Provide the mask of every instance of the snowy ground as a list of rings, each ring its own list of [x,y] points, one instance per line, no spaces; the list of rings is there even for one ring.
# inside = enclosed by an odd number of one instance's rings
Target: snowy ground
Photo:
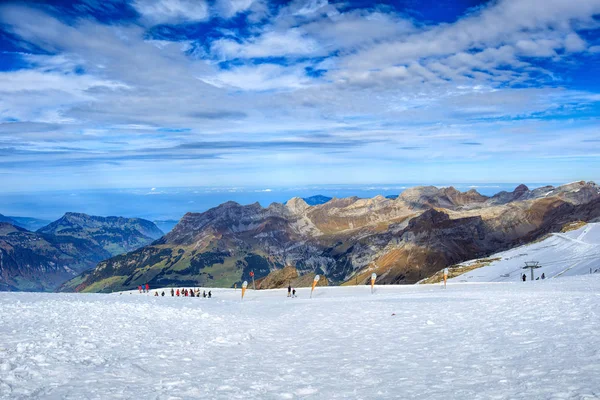
[[[344,399],[600,399],[600,274],[524,283],[450,284],[446,290],[437,285],[397,286],[378,287],[372,296],[368,287],[316,288],[314,299],[308,299],[309,289],[300,289],[299,298],[289,300],[281,290],[249,292],[243,303],[239,300],[240,291],[214,289],[214,299],[157,297],[137,294],[50,294],[0,293],[0,398],[99,399],[132,398],[180,399]]]
[[[542,267],[534,271],[535,277],[539,277],[544,273],[546,278],[555,278],[580,275],[594,273],[600,274],[600,223],[591,223],[579,229],[565,233],[555,233],[542,241],[522,246],[492,255],[487,258],[501,258],[485,267],[479,268],[452,279],[457,282],[515,282],[520,280],[524,272],[530,280],[530,269],[523,270],[526,261],[538,261]]]

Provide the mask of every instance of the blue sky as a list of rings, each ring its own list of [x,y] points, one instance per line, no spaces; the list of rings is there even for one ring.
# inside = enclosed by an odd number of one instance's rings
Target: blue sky
[[[237,185],[262,187],[322,184],[501,182],[562,182],[600,179],[600,0],[511,0],[489,1],[409,0],[380,2],[307,0],[301,1],[229,0],[82,0],[78,1],[4,2],[0,3],[0,180],[4,191],[101,188]]]

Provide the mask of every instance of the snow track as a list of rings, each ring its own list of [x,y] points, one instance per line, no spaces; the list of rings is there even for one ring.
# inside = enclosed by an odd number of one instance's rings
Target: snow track
[[[369,286],[317,288],[313,300],[308,299],[309,289],[299,289],[299,299],[286,299],[284,290],[249,291],[243,303],[239,299],[240,291],[213,289],[214,299],[158,297],[128,293],[117,295],[0,293],[0,399],[112,399],[116,398],[187,399],[385,399],[390,398],[437,399],[593,399],[600,391],[600,337],[596,331],[600,323],[600,274],[536,282],[489,284],[449,284],[446,290],[437,285],[397,286],[376,287],[376,294],[371,296]]]

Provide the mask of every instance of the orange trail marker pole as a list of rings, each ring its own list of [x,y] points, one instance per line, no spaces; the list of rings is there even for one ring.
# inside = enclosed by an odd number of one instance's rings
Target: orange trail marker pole
[[[312,295],[316,285],[317,285],[318,282],[320,278],[319,274],[318,276],[317,274],[314,278],[312,285],[311,291],[310,298],[312,298]]]
[[[371,292],[373,295],[374,291],[374,286],[377,276],[377,275],[374,271],[371,276]]]
[[[446,288],[447,281],[448,275],[448,268],[444,268],[443,275],[444,284],[444,288]]]
[[[246,282],[245,280],[242,285],[242,290],[241,299],[243,300],[248,284],[247,280]]]

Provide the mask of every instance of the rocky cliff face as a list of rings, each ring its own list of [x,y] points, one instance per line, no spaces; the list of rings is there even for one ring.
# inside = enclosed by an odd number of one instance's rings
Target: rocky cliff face
[[[229,287],[248,278],[252,270],[257,280],[286,265],[294,266],[299,275],[319,273],[326,276],[332,284],[366,282],[372,271],[377,271],[381,283],[412,283],[445,266],[471,258],[479,257],[535,239],[574,220],[590,220],[600,216],[600,189],[595,183],[578,182],[556,188],[548,187],[530,190],[522,184],[512,192],[503,192],[490,198],[471,190],[463,193],[451,188],[420,187],[407,190],[394,200],[380,196],[370,199],[349,198],[332,200],[312,207],[301,199],[292,199],[284,205],[275,203],[263,209],[258,203],[246,206],[230,202],[202,213],[187,213],[171,232],[151,245],[103,262],[75,287],[77,291],[106,291],[126,289],[148,282],[153,285],[186,284],[215,285]]]

